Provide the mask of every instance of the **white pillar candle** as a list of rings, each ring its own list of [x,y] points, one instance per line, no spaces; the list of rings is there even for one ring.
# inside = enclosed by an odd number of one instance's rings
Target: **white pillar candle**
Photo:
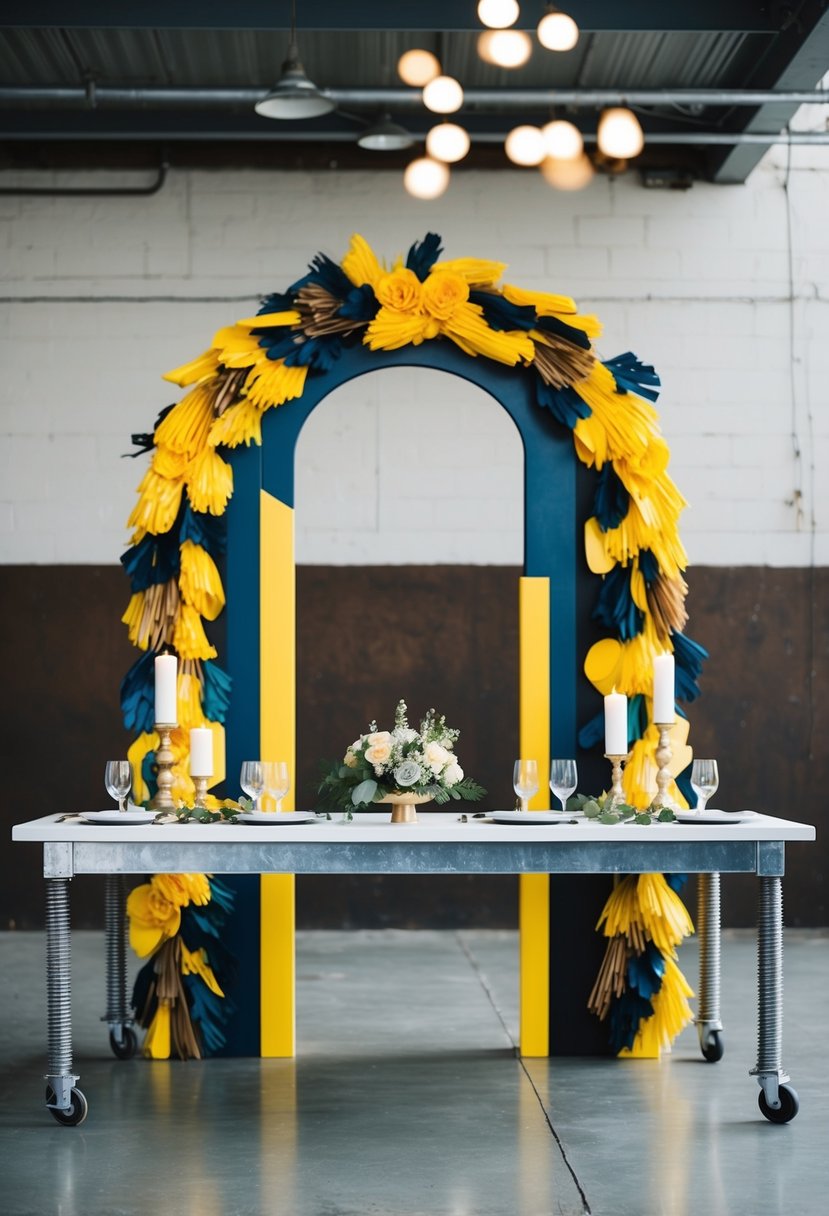
[[[213,775],[213,731],[209,728],[190,728],[190,776],[195,777],[209,777]]]
[[[658,654],[654,659],[653,700],[653,722],[661,724],[666,724],[675,722],[675,660],[672,654]]]
[[[628,705],[626,696],[614,691],[604,697],[605,725],[605,753],[609,756],[625,756],[628,752]]]
[[[168,725],[177,723],[177,674],[178,662],[175,655],[164,654],[156,656],[154,668],[155,686],[154,690],[155,722]]]

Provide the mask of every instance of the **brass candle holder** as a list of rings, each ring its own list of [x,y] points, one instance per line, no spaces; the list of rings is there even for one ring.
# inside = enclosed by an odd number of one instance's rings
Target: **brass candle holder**
[[[206,809],[206,800],[208,782],[210,777],[206,775],[191,775],[195,786],[195,791],[194,808],[202,810]]]
[[[149,804],[149,809],[159,811],[173,811],[175,806],[171,791],[173,783],[172,767],[174,759],[174,755],[171,748],[171,733],[176,727],[177,723],[155,723],[155,729],[161,738],[156,753],[157,777],[157,790],[156,794]]]
[[[656,777],[657,791],[648,809],[649,813],[656,814],[663,810],[677,811],[677,806],[668,793],[668,787],[673,779],[668,767],[672,757],[672,750],[670,744],[670,736],[674,723],[654,723],[660,733],[655,755],[658,770]]]
[[[612,770],[611,791],[606,801],[604,809],[608,811],[614,811],[626,802],[622,782],[623,766],[630,757],[630,753],[622,755],[605,753],[605,758],[611,762]]]

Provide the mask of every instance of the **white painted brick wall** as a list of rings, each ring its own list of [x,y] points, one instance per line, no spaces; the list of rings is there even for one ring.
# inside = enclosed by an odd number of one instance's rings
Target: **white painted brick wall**
[[[507,282],[571,294],[606,324],[600,348],[606,358],[629,348],[656,365],[663,378],[662,428],[672,447],[672,474],[691,504],[683,517],[683,535],[693,563],[796,565],[829,561],[829,153],[796,147],[791,154],[788,194],[792,239],[787,235],[786,151],[774,149],[744,187],[696,186],[686,194],[642,190],[635,178],[596,181],[580,195],[555,194],[533,173],[457,172],[447,196],[430,205],[407,198],[395,173],[174,172],[160,195],[145,199],[0,198],[0,561],[7,563],[114,563],[128,540],[125,525],[146,460],[122,460],[131,432],[149,430],[159,409],[178,396],[159,374],[204,349],[216,328],[254,311],[260,294],[288,286],[318,249],[341,258],[353,230],[362,232],[381,255],[392,257],[430,229],[442,232],[448,256],[483,256],[508,261]],[[400,369],[365,377],[341,389],[314,412],[297,453],[298,557],[307,563],[520,562],[522,522],[521,448],[514,428],[494,400],[457,378]],[[88,174],[52,174],[55,184],[82,185]],[[96,174],[96,183],[124,184],[125,174]],[[44,178],[6,172],[0,185]]]

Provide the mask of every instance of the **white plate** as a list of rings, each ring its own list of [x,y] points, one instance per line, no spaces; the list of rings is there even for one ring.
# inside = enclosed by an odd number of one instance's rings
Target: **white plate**
[[[314,812],[277,812],[253,811],[238,814],[237,818],[239,822],[261,825],[282,826],[302,824],[316,821],[316,816]]]
[[[130,809],[123,812],[116,810],[107,810],[86,812],[81,814],[81,818],[86,822],[95,825],[119,826],[147,824],[153,822],[158,812],[141,809]]]
[[[566,822],[584,817],[582,812],[578,811],[546,810],[548,811],[515,811],[493,812],[490,817],[494,823],[520,823],[530,825],[539,825]]]
[[[699,814],[692,809],[676,811],[676,819],[681,823],[717,824],[738,823],[750,821],[756,817],[756,812],[750,810],[730,812],[712,808],[707,808]]]

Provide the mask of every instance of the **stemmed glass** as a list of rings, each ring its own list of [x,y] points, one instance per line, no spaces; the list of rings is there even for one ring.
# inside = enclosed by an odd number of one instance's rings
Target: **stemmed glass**
[[[240,778],[240,784],[245,793],[253,799],[253,810],[258,811],[258,801],[264,790],[265,785],[262,761],[257,760],[247,760],[242,762]]]
[[[708,800],[717,791],[719,782],[717,761],[713,759],[693,759],[691,778],[691,785],[697,795],[696,813],[700,814],[705,810]]]
[[[111,797],[117,800],[119,812],[126,812],[125,800],[130,791],[132,783],[132,775],[131,766],[128,760],[115,760],[106,762],[105,777],[106,788]]]
[[[521,811],[528,811],[528,802],[537,792],[539,788],[538,768],[536,759],[520,759],[515,761],[514,768],[513,784],[515,792],[521,800]]]
[[[563,811],[567,810],[566,802],[570,795],[574,793],[577,787],[577,767],[575,759],[553,759],[551,763],[550,776],[550,789],[560,801]]]
[[[276,805],[275,809],[277,813],[281,812],[281,800],[288,792],[290,788],[290,778],[288,764],[284,761],[269,761],[263,762],[264,776],[264,785],[266,793],[275,799]]]

